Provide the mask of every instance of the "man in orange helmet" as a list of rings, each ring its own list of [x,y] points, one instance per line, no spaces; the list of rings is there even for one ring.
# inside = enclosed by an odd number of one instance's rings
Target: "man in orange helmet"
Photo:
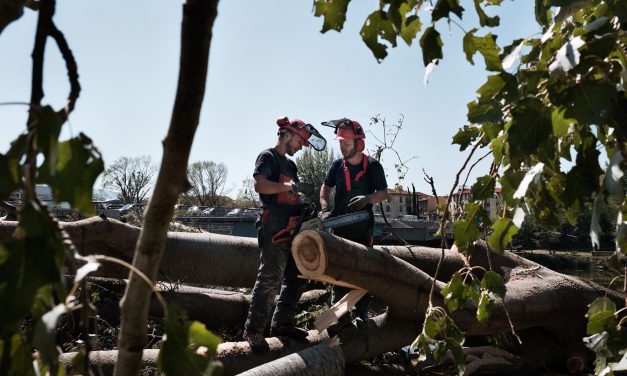
[[[365,210],[371,214],[368,221],[352,224],[334,229],[333,234],[370,247],[373,241],[372,237],[374,225],[373,205],[387,199],[387,183],[382,165],[375,159],[364,153],[366,136],[359,122],[345,118],[321,123],[335,128],[336,139],[339,140],[342,158],[335,160],[331,165],[320,191],[320,218],[325,219],[331,216],[346,214],[352,212]],[[356,304],[355,313],[359,319],[366,320],[370,296],[366,295]],[[338,286],[334,286],[334,301],[339,301],[350,289]],[[335,194],[333,210],[329,212],[330,204],[330,195],[333,188],[335,189]],[[349,316],[344,316],[344,323],[349,320]]]
[[[312,147],[317,150],[324,150],[326,141],[313,126],[298,119],[291,120],[286,117],[277,120],[279,138],[275,147],[264,150],[258,155],[253,175],[255,192],[259,192],[264,211],[258,223],[258,241],[261,249],[260,266],[254,287],[250,306],[243,336],[255,351],[267,348],[263,332],[266,327],[279,285],[281,286],[278,302],[271,322],[270,335],[304,339],[308,336],[306,331],[295,326],[294,317],[297,311],[297,305],[307,281],[298,277],[298,271],[290,252],[291,238],[294,228],[295,218],[299,217],[303,208],[298,192],[309,193],[313,192],[313,185],[299,182],[296,164],[285,155],[292,156],[304,147]]]

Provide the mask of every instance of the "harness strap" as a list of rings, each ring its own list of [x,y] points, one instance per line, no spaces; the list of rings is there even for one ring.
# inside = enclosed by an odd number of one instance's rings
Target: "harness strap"
[[[349,169],[346,163],[346,161],[344,158],[343,163],[343,167],[345,178],[345,183],[347,192],[350,192],[352,188],[351,184],[350,173]],[[368,164],[368,155],[364,154],[362,160],[362,170],[358,172],[354,180],[357,183],[366,172]]]

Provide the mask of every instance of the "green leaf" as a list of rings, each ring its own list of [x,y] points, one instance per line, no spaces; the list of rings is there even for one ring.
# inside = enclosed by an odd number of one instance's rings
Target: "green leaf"
[[[616,312],[616,304],[610,299],[606,297],[601,297],[595,299],[589,306],[585,317],[590,317],[598,313],[604,312],[608,311],[614,313]]]
[[[320,32],[324,33],[329,30],[341,31],[345,21],[348,4],[351,0],[315,0],[314,4],[315,8],[315,13],[313,14],[317,17],[324,16],[324,21],[323,26]]]
[[[511,112],[512,120],[508,130],[508,141],[511,157],[525,157],[536,154],[540,145],[550,136],[552,131],[551,118],[546,108],[541,101],[535,98],[525,98],[519,102],[517,106],[513,107]]]
[[[26,152],[28,136],[22,133],[17,139],[12,142],[9,151],[4,155],[0,153],[0,199],[4,200],[13,192],[22,187],[21,179],[20,164],[19,164]]]
[[[221,338],[211,332],[206,328],[204,324],[197,321],[193,321],[189,326],[189,339],[190,343],[195,347],[202,346],[207,347],[209,351],[208,354],[209,357],[214,357],[217,351],[218,345],[222,342]]]
[[[453,312],[464,306],[466,301],[464,290],[465,289],[462,276],[459,272],[455,272],[449,281],[441,291],[441,295],[444,297],[444,301],[449,311]]]
[[[221,341],[206,330],[203,324],[194,322],[192,323],[188,322],[184,310],[174,305],[168,305],[166,312],[166,339],[163,344],[157,360],[157,365],[160,370],[170,375],[204,375],[210,370],[215,368],[217,364],[211,361],[211,357],[216,353],[217,344]],[[196,352],[199,346],[204,346],[208,348],[209,357]]]
[[[479,211],[479,205],[472,203],[467,203],[465,210],[467,220],[458,219],[453,224],[453,231],[455,239],[455,243],[461,252],[466,250],[470,244],[478,238],[480,234],[476,217]]]
[[[479,322],[484,322],[490,318],[491,301],[487,292],[483,291],[481,294],[477,308],[477,312],[476,317]]]
[[[9,336],[0,341],[0,365],[3,373],[9,375],[32,376],[36,375],[33,365],[32,347],[24,341],[23,334],[17,333]],[[8,359],[3,356],[8,354]]]
[[[488,34],[482,37],[476,37],[474,34],[478,29],[473,29],[464,35],[463,42],[463,49],[469,62],[474,65],[473,56],[478,50],[484,58],[487,70],[492,71],[503,71],[502,63],[499,58],[499,49],[496,43],[496,35]]]
[[[434,23],[438,20],[442,18],[449,18],[451,12],[457,15],[461,20],[464,8],[459,5],[459,0],[438,0],[433,9],[432,14],[432,22]]]
[[[482,279],[481,284],[481,288],[484,289],[501,298],[504,298],[506,293],[506,287],[503,279],[501,275],[497,273],[492,271],[488,271]]]
[[[45,169],[39,169],[40,181],[47,183],[51,186],[55,199],[59,202],[68,202],[73,207],[87,214],[92,214],[94,211],[92,203],[92,196],[93,186],[97,178],[104,169],[104,164],[99,151],[93,144],[90,138],[81,133],[79,136],[60,143],[58,148],[59,153],[54,175],[52,175]]]
[[[425,30],[420,40],[420,45],[422,49],[423,55],[423,62],[426,67],[432,62],[443,58],[442,49],[443,44],[439,33],[433,25]]]
[[[514,235],[518,232],[519,228],[513,223],[511,219],[507,218],[500,218],[494,223],[492,227],[493,231],[491,235],[487,237],[487,241],[491,249],[500,254],[502,254],[508,245],[511,241]]]
[[[551,119],[552,125],[553,135],[558,138],[562,138],[567,136],[574,131],[574,128],[577,124],[575,120],[564,117],[565,110],[560,107],[553,107],[551,114]]]
[[[458,130],[458,132],[453,136],[453,140],[452,144],[456,144],[460,145],[460,151],[464,150],[473,142],[477,139],[481,132],[476,126],[464,125],[462,129]]]
[[[493,197],[495,193],[495,188],[496,178],[493,176],[483,176],[478,178],[475,184],[471,188],[471,192],[473,199],[478,200],[484,200]]]
[[[549,17],[550,19],[549,12],[550,12],[549,7],[546,6],[544,0],[536,0],[535,3],[535,17],[537,22],[541,25],[546,27],[548,25]]]
[[[387,46],[379,42],[379,37],[380,37],[389,42],[394,47],[396,47],[396,33],[392,25],[385,12],[378,10],[369,15],[361,29],[360,34],[365,44],[370,48],[378,62],[379,62],[387,56]]]
[[[489,17],[481,7],[480,5],[481,5],[482,0],[474,0],[474,3],[475,9],[479,18],[480,24],[483,28],[483,26],[494,27],[499,26],[500,22],[500,20],[499,16],[497,16]]]
[[[468,110],[467,119],[472,123],[479,124],[488,123],[496,123],[502,120],[503,115],[502,106],[496,102],[484,103],[479,103],[474,101],[467,104]]]
[[[41,110],[36,112],[36,119],[33,125],[36,131],[35,135],[35,147],[41,151],[45,158],[45,163],[48,167],[50,171],[53,171],[56,163],[58,139],[64,121],[56,113],[50,106],[44,106]]]
[[[59,352],[55,343],[57,324],[61,316],[66,313],[66,308],[64,304],[59,304],[40,318],[37,322],[35,327],[33,343],[38,350],[43,361],[52,367],[58,367],[58,362]]]
[[[30,202],[26,202],[22,210],[17,232],[24,235],[1,245],[3,249],[0,253],[5,253],[4,261],[0,266],[0,306],[12,308],[0,310],[0,338],[15,331],[20,320],[28,314],[39,289],[52,282],[63,288],[63,281],[61,270],[65,257],[64,245],[56,226],[44,212]],[[57,292],[60,300],[65,300],[65,291],[61,289]]]
[[[577,148],[576,164],[572,168],[566,175],[566,183],[563,193],[560,198],[566,207],[570,207],[574,205],[591,199],[599,186],[599,179],[603,172],[599,165],[599,152],[596,147],[597,144],[596,139],[592,134],[587,134],[582,140],[581,144]]]
[[[587,334],[590,335],[603,332],[612,329],[617,325],[617,321],[615,316],[613,312],[609,311],[603,311],[590,316],[587,325]]]
[[[413,40],[416,36],[418,32],[420,32],[422,25],[420,18],[416,15],[412,15],[406,19],[401,30],[399,34],[404,41],[405,41],[408,46],[411,46]]]

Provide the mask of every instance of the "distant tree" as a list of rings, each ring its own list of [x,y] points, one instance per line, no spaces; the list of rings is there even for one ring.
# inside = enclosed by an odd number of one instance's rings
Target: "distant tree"
[[[247,178],[242,181],[242,187],[241,187],[236,200],[236,206],[241,207],[256,207],[260,205],[259,196],[255,191],[253,185],[253,181],[251,178]]]
[[[413,214],[415,215],[419,215],[418,210],[418,199],[416,193],[415,187],[413,183],[412,184],[412,204]]]
[[[218,163],[211,161],[203,161],[192,163],[188,168],[188,177],[191,187],[182,197],[183,202],[191,205],[206,206],[220,206],[224,201],[223,195],[227,193],[226,185],[228,173],[228,167],[223,163]]]
[[[103,188],[114,190],[117,194],[118,199],[125,203],[139,203],[143,201],[148,193],[152,188],[151,180],[157,170],[156,166],[152,164],[150,156],[141,156],[139,157],[123,157],[119,158],[109,167],[104,171],[102,185]]]
[[[408,186],[407,188],[407,199],[405,200],[406,208],[406,213],[412,215],[416,214],[413,211],[411,198],[412,197]]]
[[[314,203],[319,207],[319,190],[323,182],[327,172],[331,164],[337,157],[332,148],[328,148],[320,152],[310,149],[306,149],[300,156],[296,158],[296,163],[298,170],[298,175],[301,182],[305,182],[313,184],[315,188],[314,193],[305,197],[305,201]]]

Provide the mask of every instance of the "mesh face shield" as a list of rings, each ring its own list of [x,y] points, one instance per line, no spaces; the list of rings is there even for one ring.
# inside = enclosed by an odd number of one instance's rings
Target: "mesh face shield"
[[[310,144],[315,150],[320,151],[324,150],[326,146],[326,139],[310,124],[305,124],[304,127],[305,130],[311,134],[307,140]]]

